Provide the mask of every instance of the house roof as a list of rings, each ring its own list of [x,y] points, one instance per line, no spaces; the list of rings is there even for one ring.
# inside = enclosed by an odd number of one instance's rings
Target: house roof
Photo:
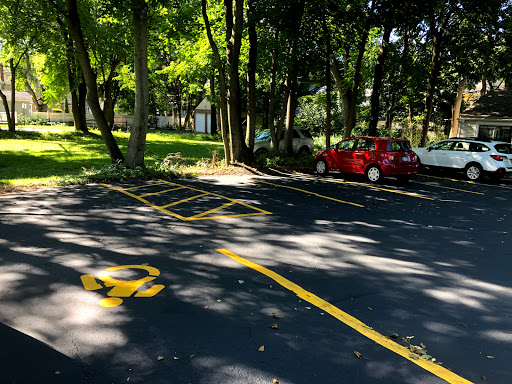
[[[461,117],[470,118],[468,117],[482,118],[486,117],[499,118],[505,118],[509,119],[512,118],[512,88],[508,87],[503,89],[495,89],[490,91],[483,96],[482,96],[462,113],[461,112]]]
[[[23,102],[32,102],[32,98],[29,92],[25,91],[16,91],[15,95],[16,99],[16,101]],[[10,104],[11,96],[11,91],[9,90],[2,90],[2,91],[7,98]]]

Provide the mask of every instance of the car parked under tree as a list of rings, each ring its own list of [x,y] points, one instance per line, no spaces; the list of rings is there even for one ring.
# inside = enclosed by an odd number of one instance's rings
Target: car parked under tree
[[[414,150],[417,154],[419,164],[427,167],[450,169],[458,171],[464,171],[465,177],[472,181],[479,180],[485,173],[495,179],[499,179],[508,174],[512,174],[512,148],[511,144],[505,142],[481,138],[450,138],[452,139],[442,140],[424,148],[415,148]]]
[[[404,182],[409,180],[410,176],[416,174],[418,170],[418,164],[416,159],[416,155],[412,150],[409,141],[382,137],[353,137],[341,141],[327,150],[323,150],[316,155],[314,159],[314,165],[316,172],[322,175],[326,175],[331,170],[339,171],[343,173],[360,174],[365,175],[368,181],[372,183],[380,182],[385,177],[393,176]]]

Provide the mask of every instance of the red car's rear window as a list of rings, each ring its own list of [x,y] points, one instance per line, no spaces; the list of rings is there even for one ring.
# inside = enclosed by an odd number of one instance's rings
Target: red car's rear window
[[[411,151],[412,149],[410,145],[409,141],[389,141],[387,147],[387,151],[393,152],[402,151]]]

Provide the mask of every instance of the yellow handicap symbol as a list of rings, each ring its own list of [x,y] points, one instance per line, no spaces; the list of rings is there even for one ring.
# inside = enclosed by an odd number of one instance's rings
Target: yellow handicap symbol
[[[163,289],[165,285],[155,285],[144,291],[137,291],[144,284],[155,279],[160,275],[160,271],[153,267],[145,265],[126,265],[108,268],[98,274],[98,279],[102,281],[106,287],[112,287],[112,289],[106,294],[111,297],[99,300],[99,305],[106,307],[114,307],[120,305],[123,301],[122,297],[129,297],[135,293],[134,297],[151,297],[155,295]],[[137,280],[130,280],[129,281],[113,279],[110,275],[111,272],[118,271],[125,269],[140,269],[148,271],[148,276]],[[96,290],[104,288],[101,284],[97,282],[93,275],[82,275],[81,280],[83,285],[86,290]]]

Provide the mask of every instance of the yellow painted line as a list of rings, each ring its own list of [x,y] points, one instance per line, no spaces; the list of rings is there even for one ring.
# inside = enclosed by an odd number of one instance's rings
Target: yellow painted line
[[[373,189],[380,190],[387,192],[399,194],[417,198],[425,199],[430,200],[434,200],[436,199],[417,194],[405,192],[400,191],[386,188],[379,187],[362,183],[353,182],[337,180],[333,180],[331,181],[343,184],[349,184],[361,186]],[[330,179],[325,179],[328,180],[332,180]]]
[[[159,183],[147,184],[142,185],[138,186],[131,187],[122,189],[123,190],[130,190],[142,188],[151,186],[155,186],[164,184],[166,183],[160,182]]]
[[[254,216],[262,215],[266,215],[269,213],[258,212],[256,213],[250,213],[240,214],[226,215],[216,216],[200,217],[196,218],[192,217],[184,219],[187,221],[202,220],[220,219],[231,218],[236,218]]]
[[[217,249],[217,251],[244,265],[257,271],[269,277],[285,288],[293,292],[299,297],[326,312],[371,340],[408,360],[451,384],[474,384],[443,367],[414,355],[405,347],[398,344],[377,332],[370,327],[359,320],[343,311],[317,296],[278,274],[268,269],[239,256],[225,249]]]
[[[256,207],[250,205],[234,199],[218,194],[202,190],[187,186],[184,186],[185,188],[196,191],[209,194],[209,195],[216,196],[223,199],[228,200],[257,211],[261,213],[262,214],[272,214],[272,213]],[[168,184],[180,186],[180,184],[172,183],[173,182],[168,182],[164,180],[159,180]]]
[[[418,176],[421,176],[429,178],[434,178],[443,180],[447,180],[455,182],[459,182],[464,183],[471,184],[479,186],[484,186],[497,188],[508,189],[512,189],[512,187],[505,186],[501,185],[489,184],[485,184],[473,182],[474,181],[456,179],[450,178],[445,178],[436,176],[421,174]]]
[[[481,195],[485,195],[485,193],[478,192],[472,191],[456,188],[449,187],[436,185],[434,184],[422,182],[412,181],[409,182],[411,183],[425,185],[443,189],[455,190],[456,191],[475,194]]]
[[[209,214],[223,209],[233,205],[237,203],[234,202],[232,201],[213,209],[207,211],[193,216],[190,216],[188,219],[190,220],[199,218],[205,216]]]
[[[164,193],[173,191],[183,189],[186,187],[175,187],[177,188],[173,188],[160,191],[151,193],[143,194],[144,195],[139,195],[139,197],[144,197],[161,194]]]
[[[107,184],[99,184],[106,187],[123,193],[131,197],[136,199],[145,204],[166,214],[170,215],[186,222],[186,218],[178,214],[169,211],[165,209],[155,205],[144,199],[138,196],[126,191],[122,189],[117,188]]]
[[[129,192],[124,189],[115,187],[107,184],[99,184],[119,192],[121,192],[145,204],[166,214],[177,218],[183,221],[204,220],[214,219],[233,218],[262,215],[270,215],[272,213],[239,201],[221,195],[174,183],[163,180],[161,180],[162,184],[167,184],[195,191],[202,193],[177,202],[176,202],[162,206],[158,206],[139,196]],[[176,205],[205,195],[212,195],[228,201],[233,204],[239,204],[257,212],[255,213],[250,213],[229,215],[204,217],[208,212],[190,217],[186,217],[170,211],[165,208]],[[224,205],[217,209],[217,210],[222,209]],[[216,210],[210,210],[214,212]]]
[[[251,181],[255,181],[257,182],[275,186],[283,188],[291,189],[322,198],[335,201],[340,203],[347,204],[355,206],[364,208],[364,206],[359,204],[342,200],[341,200],[326,196],[313,192],[297,188],[278,184],[272,183],[265,181],[257,179],[250,179]]]
[[[203,196],[208,195],[208,193],[203,193],[198,195],[197,195],[175,202],[161,206],[159,206],[159,207],[164,209],[169,207],[172,206],[178,205],[184,202],[190,201]]]
[[[425,199],[430,200],[434,200],[436,199],[416,194],[399,191],[380,187],[363,183],[353,182],[342,180],[337,180],[319,176],[313,176],[305,174],[300,174],[304,177],[314,178],[342,184],[349,184],[375,189],[384,191],[394,193],[410,196],[412,197]]]

